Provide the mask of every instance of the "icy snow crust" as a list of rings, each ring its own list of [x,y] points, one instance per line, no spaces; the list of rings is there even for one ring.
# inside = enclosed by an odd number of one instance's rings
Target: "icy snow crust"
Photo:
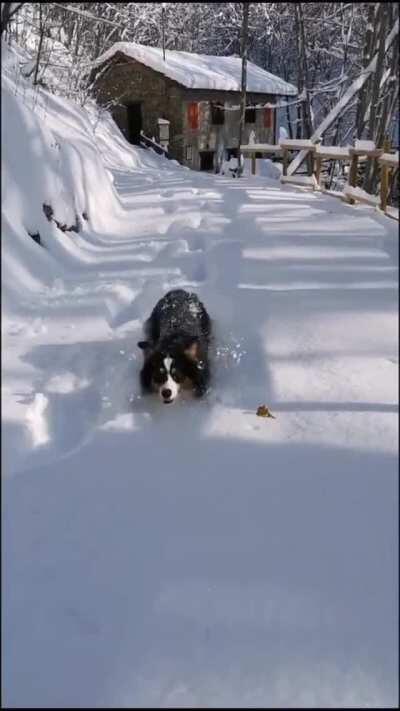
[[[140,62],[184,86],[188,88],[234,91],[241,91],[241,59],[237,57],[224,57],[198,54],[180,51],[166,50],[166,58],[164,62],[162,49],[126,42],[117,42],[97,59],[93,66],[99,66],[119,52]],[[247,91],[291,96],[297,94],[297,88],[251,62],[247,62]]]
[[[398,510],[397,451],[397,224],[367,206],[352,207],[322,194],[301,191],[263,176],[236,178],[196,173],[126,143],[110,118],[40,91],[37,95],[19,75],[14,53],[3,58],[2,133],[2,391],[3,701],[6,708],[258,707],[397,706]],[[174,287],[196,292],[214,318],[213,388],[206,401],[183,400],[174,407],[139,395],[138,378],[143,356],[136,344],[142,337],[143,323],[162,294]],[[50,202],[58,219],[70,223],[78,212],[82,223],[80,234],[62,232],[42,214],[42,201]],[[262,419],[254,413],[264,403],[277,419]],[[43,248],[28,236],[39,230]]]

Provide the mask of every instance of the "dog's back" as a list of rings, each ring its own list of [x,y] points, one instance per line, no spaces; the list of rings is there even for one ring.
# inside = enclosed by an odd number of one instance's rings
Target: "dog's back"
[[[168,292],[156,305],[146,324],[146,332],[153,344],[166,340],[170,340],[175,335],[197,337],[208,343],[211,329],[211,322],[206,310],[196,294],[187,292],[181,289]]]

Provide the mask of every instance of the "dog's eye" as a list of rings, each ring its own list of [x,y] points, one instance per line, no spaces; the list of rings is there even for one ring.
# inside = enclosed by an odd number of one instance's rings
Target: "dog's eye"
[[[153,376],[153,380],[157,383],[163,383],[166,379],[166,372],[164,368],[160,368],[159,370],[155,372]]]
[[[178,383],[183,382],[184,378],[184,375],[179,371],[175,368],[171,369],[171,375],[174,380]]]

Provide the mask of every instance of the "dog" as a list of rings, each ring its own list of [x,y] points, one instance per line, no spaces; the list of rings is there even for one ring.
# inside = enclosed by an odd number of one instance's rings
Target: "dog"
[[[163,403],[169,404],[174,402],[182,389],[189,389],[197,398],[205,395],[209,387],[210,373],[208,353],[211,335],[211,320],[204,306],[196,294],[179,289],[169,292],[159,300],[145,324],[144,329],[146,340],[138,342],[138,347],[144,352],[144,364],[140,374],[140,379],[143,393],[157,392]]]

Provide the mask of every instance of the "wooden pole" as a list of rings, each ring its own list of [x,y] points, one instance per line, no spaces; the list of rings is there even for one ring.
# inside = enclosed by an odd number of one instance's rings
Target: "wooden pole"
[[[389,187],[389,180],[390,166],[381,163],[381,176],[380,183],[381,181],[380,190],[380,208],[384,213],[386,210],[388,197]],[[384,153],[388,153],[390,150],[390,141],[387,137],[383,144]]]
[[[357,186],[358,161],[358,155],[353,153],[351,160],[350,170],[349,177],[349,185],[353,187]],[[349,196],[347,199],[350,204],[354,204],[355,200]]]
[[[283,148],[283,175],[286,176],[287,174],[288,162],[288,150],[287,148]]]
[[[256,175],[256,158],[255,153],[252,153],[251,156],[251,171],[252,175]]]
[[[319,186],[320,184],[320,177],[322,165],[322,158],[319,156],[317,156],[316,159],[316,181]]]
[[[314,171],[314,158],[313,151],[310,151],[307,157],[307,161],[308,173],[309,176],[313,176],[312,175]]]
[[[241,156],[240,148],[244,131],[245,118],[246,100],[247,67],[247,46],[249,3],[245,2],[242,3],[243,11],[243,16],[241,38],[242,75],[241,80],[241,104],[239,130],[239,141],[237,158],[238,162],[238,167],[237,178],[241,177],[242,173]]]

